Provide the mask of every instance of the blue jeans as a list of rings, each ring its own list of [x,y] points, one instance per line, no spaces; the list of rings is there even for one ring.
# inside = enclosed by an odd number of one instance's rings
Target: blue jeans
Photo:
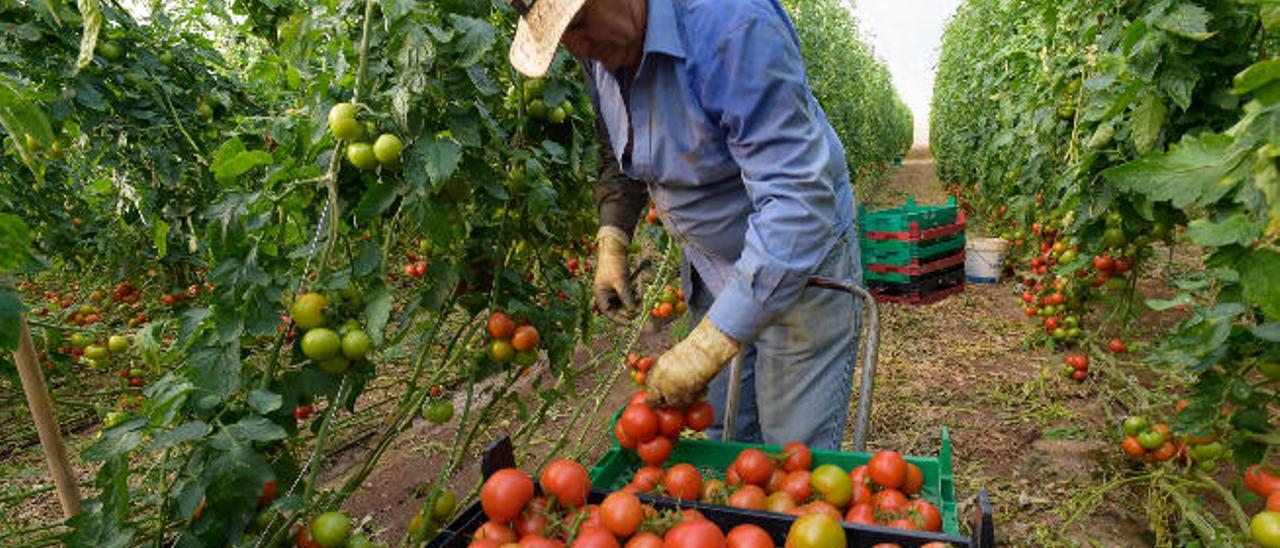
[[[854,296],[837,290],[807,287],[792,308],[763,330],[755,341],[742,349],[744,358],[734,439],[742,442],[780,445],[799,439],[815,449],[840,449],[852,392],[853,375],[862,321],[862,302]],[[850,228],[831,250],[815,273],[819,276],[861,284],[862,278],[859,250],[854,228]],[[713,441],[721,438],[729,373],[727,366],[710,384],[708,398],[715,410],[716,419],[708,433]],[[692,269],[686,269],[692,290],[689,319],[695,326],[713,303],[712,295]]]

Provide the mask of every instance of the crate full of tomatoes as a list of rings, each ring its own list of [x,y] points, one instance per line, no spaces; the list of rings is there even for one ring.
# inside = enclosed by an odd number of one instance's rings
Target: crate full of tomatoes
[[[837,548],[881,546],[990,547],[990,508],[983,497],[979,502],[979,517],[973,538],[847,522],[829,512],[819,511],[784,514],[647,494],[635,488],[610,489],[592,481],[586,467],[564,458],[548,463],[535,478],[515,468],[509,441],[503,439],[486,451],[484,468],[486,476],[478,502],[464,511],[428,544],[434,548],[495,548],[512,545],[528,548],[601,547],[662,548],[707,548],[787,546],[793,548]],[[673,483],[693,479],[686,466],[676,465],[666,470],[660,482]],[[802,457],[793,457],[792,467],[802,464]]]

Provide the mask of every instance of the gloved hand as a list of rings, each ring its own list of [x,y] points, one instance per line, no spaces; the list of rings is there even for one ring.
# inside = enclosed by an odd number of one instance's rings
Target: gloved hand
[[[653,406],[684,407],[699,400],[709,383],[740,350],[740,344],[722,332],[708,319],[704,317],[685,339],[660,356],[652,369],[648,372],[646,384],[649,404]]]
[[[627,320],[624,311],[634,310],[634,302],[629,285],[628,253],[629,239],[622,230],[611,226],[601,226],[596,237],[597,257],[593,289],[597,308],[612,319],[621,322]]]

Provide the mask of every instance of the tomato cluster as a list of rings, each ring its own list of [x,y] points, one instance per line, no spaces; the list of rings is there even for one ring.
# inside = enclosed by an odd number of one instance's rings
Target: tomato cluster
[[[529,366],[537,362],[538,354],[538,347],[540,343],[540,335],[536,327],[526,322],[518,323],[503,311],[495,311],[490,316],[487,323],[487,331],[491,338],[489,346],[489,356],[495,362],[502,364],[513,362],[521,366]]]
[[[658,302],[651,311],[652,316],[659,319],[665,319],[685,314],[687,311],[687,307],[683,290],[667,285],[663,289]]]
[[[635,452],[644,463],[653,466],[660,465],[669,458],[681,433],[686,429],[699,432],[709,428],[714,419],[714,410],[708,402],[702,401],[683,409],[665,407],[655,409],[646,402],[647,394],[643,391],[635,393],[614,424],[614,436],[621,447]]]
[[[469,548],[495,548],[512,545],[524,548],[617,548],[623,546],[630,548],[770,548],[776,545],[769,533],[757,525],[742,524],[726,531],[694,509],[660,510],[639,500],[632,487],[610,493],[598,504],[587,504],[590,482],[586,469],[574,461],[558,460],[545,467],[539,478],[543,496],[538,496],[532,478],[520,470],[504,469],[492,474],[481,488],[481,505],[488,520],[473,535]],[[824,513],[813,513],[796,520],[788,532],[785,544],[792,548],[845,548],[847,539],[838,518]],[[694,480],[699,474],[689,464],[673,466],[667,475],[679,475],[670,482]]]
[[[575,110],[574,106],[570,98],[566,96],[555,104],[549,104],[549,94],[545,94],[546,86],[546,80],[539,78],[524,80],[522,97],[529,116],[535,119],[548,121],[554,124],[561,124],[571,117]]]
[[[652,356],[646,356],[642,357],[634,352],[630,352],[626,359],[626,366],[633,381],[638,385],[643,386],[647,379],[647,373],[656,362],[656,358]]]
[[[1122,426],[1126,436],[1122,442],[1122,447],[1126,454],[1133,458],[1149,463],[1156,462],[1166,462],[1180,455],[1186,455],[1186,442],[1173,435],[1170,426],[1166,423],[1152,423],[1144,417],[1138,416],[1130,416],[1124,421]],[[1203,462],[1212,462],[1210,459]]]
[[[329,320],[328,316],[329,300],[325,295],[317,292],[308,292],[298,297],[290,307],[291,319],[295,326],[304,332],[301,341],[301,350],[303,354],[322,369],[333,375],[342,375],[353,365],[364,361],[372,349],[373,343],[372,339],[361,327],[358,321],[353,318],[345,320],[337,331],[327,327]]]
[[[1064,356],[1064,364],[1063,371],[1064,375],[1078,382],[1082,382],[1088,377],[1089,369],[1089,360],[1088,356],[1082,353],[1071,353]]]
[[[377,133],[375,125],[371,122],[360,123],[356,118],[357,107],[351,103],[342,102],[332,106],[328,115],[329,130],[340,140],[348,143],[345,153],[349,163],[361,170],[374,170],[380,167],[391,169],[399,167],[404,144],[395,134],[380,134],[372,143],[360,141]]]

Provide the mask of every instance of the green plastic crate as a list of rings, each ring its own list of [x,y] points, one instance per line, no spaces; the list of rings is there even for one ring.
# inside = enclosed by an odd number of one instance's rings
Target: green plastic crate
[[[927,500],[938,507],[942,515],[943,533],[960,535],[957,513],[951,460],[952,450],[948,430],[944,427],[941,434],[941,447],[936,457],[905,456],[906,460],[920,468],[925,480],[921,495]],[[686,439],[680,439],[666,464],[689,463],[698,468],[706,478],[723,478],[723,472],[737,457],[742,450],[755,447],[770,453],[782,453],[782,448],[778,446]],[[593,487],[609,490],[620,489],[628,484],[643,464],[635,454],[618,446],[615,439],[614,446],[589,470]],[[869,461],[872,454],[821,450],[812,450],[814,467],[825,464],[834,464],[848,471]]]
[[[916,204],[914,197],[909,197],[906,204],[896,208],[868,211],[865,206],[860,206],[858,216],[859,224],[863,232],[906,232],[912,230],[912,223],[916,223],[918,230],[925,230],[955,223],[957,219],[957,208],[955,196],[949,198],[947,204],[934,206]]]
[[[887,264],[899,266],[906,266],[913,260],[942,255],[963,249],[965,245],[965,237],[963,233],[959,233],[923,242],[916,242],[892,240],[869,240],[860,238],[860,251],[863,264]]]

